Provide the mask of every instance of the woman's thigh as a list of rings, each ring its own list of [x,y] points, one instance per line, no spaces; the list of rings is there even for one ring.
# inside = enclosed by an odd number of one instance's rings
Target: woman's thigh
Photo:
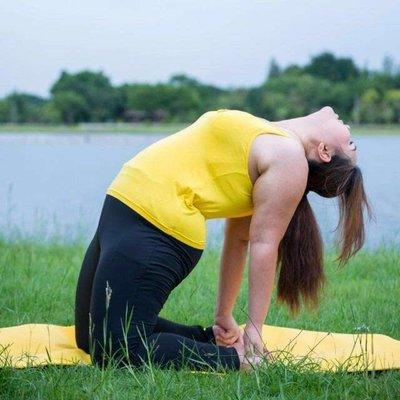
[[[92,336],[98,342],[103,343],[105,337],[115,343],[127,336],[132,340],[138,337],[138,333],[133,328],[140,322],[150,325],[156,317],[155,313],[156,305],[153,299],[145,299],[141,292],[141,280],[147,269],[146,257],[131,258],[122,252],[115,250],[101,254],[93,284],[92,291],[90,309],[92,328]]]
[[[100,249],[97,230],[86,251],[82,264],[77,283],[75,301],[75,330],[76,342],[79,348],[80,348],[87,352],[89,351],[89,321],[90,301],[92,290],[93,281],[96,271],[100,254]]]
[[[112,213],[106,207],[105,214],[109,214],[107,219],[103,215],[99,229],[99,236],[101,251],[98,265],[93,284],[90,309],[91,313],[93,338],[101,343],[106,337],[116,347],[118,342],[128,340],[131,347],[141,341],[141,335],[148,336],[156,324],[158,315],[172,290],[190,273],[200,258],[202,250],[191,248],[183,243],[171,237],[152,225],[122,203],[116,203],[113,199],[110,205]]]
[[[91,304],[91,315],[93,324],[98,327],[103,325],[107,314],[107,330],[111,331],[115,337],[122,337],[122,326],[126,326],[127,321],[131,327],[143,323],[149,330],[156,325],[158,315],[173,289],[190,273],[194,266],[186,264],[180,255],[175,253],[168,245],[161,243],[143,253],[137,253],[127,254],[125,247],[117,248],[101,253],[92,289]],[[132,338],[138,334],[134,331],[127,334]],[[101,333],[96,329],[97,334]]]

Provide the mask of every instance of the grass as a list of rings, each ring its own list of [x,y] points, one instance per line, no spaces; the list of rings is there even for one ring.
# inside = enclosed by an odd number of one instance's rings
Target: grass
[[[176,132],[190,123],[107,123],[83,123],[75,125],[55,125],[33,124],[0,124],[0,133],[78,133],[118,133],[137,134],[154,133],[171,134]],[[369,124],[357,125],[353,124],[351,129],[354,136],[365,135],[400,135],[400,129],[398,124]]]
[[[0,399],[46,398],[51,399],[166,399],[360,399],[395,399],[400,397],[400,371],[390,371],[382,373],[319,373],[311,371],[303,371],[295,366],[286,368],[278,364],[260,370],[252,374],[233,372],[225,375],[195,374],[185,371],[146,369],[142,371],[106,369],[102,371],[93,366],[48,367],[17,370],[6,368],[0,369]],[[268,324],[326,331],[353,332],[360,326],[367,326],[373,332],[378,332],[400,339],[400,322],[398,304],[400,289],[400,278],[399,274],[400,256],[397,248],[383,247],[372,251],[362,250],[345,268],[339,269],[333,264],[333,254],[329,253],[326,258],[328,282],[320,308],[313,314],[303,312],[295,319],[290,318],[286,309],[273,301],[268,318]],[[81,262],[85,249],[85,243],[41,242],[37,240],[21,239],[9,242],[0,238],[0,274],[1,278],[0,323],[1,327],[32,322],[44,323],[73,324],[73,313],[75,286]],[[188,277],[171,295],[161,315],[182,323],[211,325],[217,284],[219,254],[218,248],[207,248],[195,269]],[[247,282],[245,278],[235,311],[236,320],[243,322],[245,314]]]

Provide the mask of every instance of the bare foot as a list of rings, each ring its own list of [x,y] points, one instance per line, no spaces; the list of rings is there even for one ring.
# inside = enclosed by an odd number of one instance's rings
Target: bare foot
[[[255,356],[250,358],[250,359],[245,356],[245,350],[244,346],[243,335],[239,335],[241,336],[232,345],[226,346],[235,348],[239,358],[240,362],[240,370],[249,371],[253,370],[252,366],[257,364],[260,362],[259,357]],[[217,325],[213,325],[213,329],[214,337],[217,338],[218,333],[221,328]],[[225,344],[219,343],[220,342],[216,339],[217,344],[225,346]]]
[[[243,338],[242,336],[231,346],[234,347],[238,354],[240,362],[240,369],[243,370],[248,370],[248,366],[246,362],[245,355],[245,351]]]
[[[264,358],[263,356],[255,354],[247,355],[245,355],[245,349],[244,344],[243,337],[240,338],[231,346],[235,348],[239,356],[240,362],[240,370],[242,370],[248,372],[253,371],[254,367],[260,364]]]

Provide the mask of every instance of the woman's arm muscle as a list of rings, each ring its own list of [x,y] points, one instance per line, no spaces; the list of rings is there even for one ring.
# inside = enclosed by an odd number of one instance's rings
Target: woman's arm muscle
[[[256,181],[253,188],[253,197],[254,211],[251,221],[249,233],[250,246],[249,275],[248,320],[246,325],[252,325],[260,329],[267,315],[275,276],[279,244],[284,235],[288,225],[303,194],[306,186],[308,170],[307,162],[304,156],[300,157],[294,155],[277,160],[270,165],[268,169],[261,174]]]

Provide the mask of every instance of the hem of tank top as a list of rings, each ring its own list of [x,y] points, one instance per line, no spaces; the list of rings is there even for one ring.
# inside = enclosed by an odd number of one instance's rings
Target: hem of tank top
[[[271,122],[265,121],[268,122],[274,128],[278,130],[275,132],[269,132],[264,130],[260,131],[256,131],[258,132],[253,136],[252,137],[248,144],[246,151],[246,155],[245,159],[246,167],[245,165],[246,175],[250,186],[253,186],[250,175],[248,169],[249,156],[252,143],[253,143],[254,139],[260,135],[265,134],[272,134],[285,137],[292,139],[292,136],[288,134],[284,131],[270,123]]]
[[[196,242],[177,231],[170,228],[166,226],[160,222],[146,210],[143,207],[129,199],[115,189],[110,188],[105,192],[108,194],[115,197],[126,205],[132,209],[137,212],[164,232],[173,236],[177,239],[181,241],[190,246],[194,247],[198,249],[204,250],[206,242]]]

